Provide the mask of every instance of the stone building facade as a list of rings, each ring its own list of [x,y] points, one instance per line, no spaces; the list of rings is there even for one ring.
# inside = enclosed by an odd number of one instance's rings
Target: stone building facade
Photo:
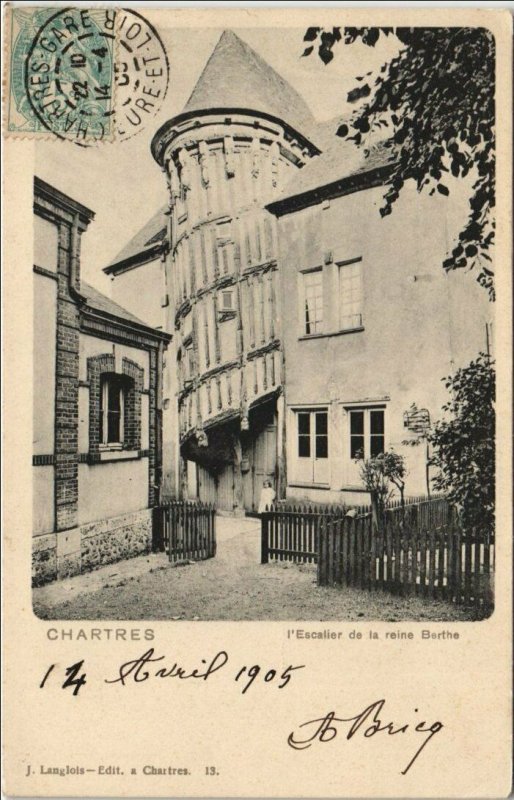
[[[441,417],[442,407],[449,399],[443,379],[484,352],[492,350],[493,303],[471,273],[462,270],[446,273],[441,266],[467,219],[466,189],[459,180],[444,179],[450,187],[450,198],[418,192],[414,186],[406,185],[391,214],[382,218],[379,213],[390,168],[381,146],[351,166],[346,146],[335,144],[318,163],[309,165],[278,201],[267,206],[278,218],[279,264],[281,278],[282,338],[286,356],[284,377],[287,438],[287,496],[294,499],[352,504],[367,502],[360,472],[361,460],[391,449],[406,458],[406,495],[425,495],[431,491],[427,447],[421,437],[424,425]],[[348,164],[337,172],[332,164]]]
[[[158,502],[161,472],[160,395],[163,353],[171,337],[146,325],[80,279],[80,240],[94,216],[93,212],[36,177],[34,185],[34,325],[33,576],[35,584],[84,571],[120,558],[149,550],[151,542],[151,508]]]
[[[474,356],[491,340],[491,310],[485,294],[469,275],[446,275],[440,266],[466,213],[466,192],[455,184],[448,198],[420,195],[407,189],[389,218],[378,214],[394,155],[378,141],[367,154],[334,136],[338,122],[316,123],[302,98],[258,54],[231,32],[224,32],[182,113],[165,123],[152,139],[152,154],[165,173],[170,206],[158,212],[105,270],[113,279],[113,296],[137,314],[144,305],[146,322],[158,319],[174,338],[167,355],[163,387],[164,491],[171,496],[201,497],[230,512],[255,511],[263,481],[270,478],[279,497],[355,503],[364,501],[356,454],[372,455],[391,446],[407,453],[402,442],[414,436],[412,405],[416,404],[424,419],[437,417],[445,398],[441,378]],[[420,495],[427,492],[426,447],[408,448],[407,492]]]

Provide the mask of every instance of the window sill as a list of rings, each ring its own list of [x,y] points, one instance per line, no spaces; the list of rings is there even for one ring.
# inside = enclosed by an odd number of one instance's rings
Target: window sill
[[[293,488],[306,488],[311,489],[330,490],[330,485],[328,484],[312,483],[292,482],[288,485]]]
[[[365,330],[364,326],[360,326],[354,328],[331,332],[325,333],[306,334],[298,337],[299,342],[300,341],[323,338],[327,338],[337,336],[361,332]]]
[[[132,451],[124,450],[115,449],[109,450],[100,451],[100,462],[111,461],[120,461],[137,459],[140,457],[139,450],[130,450]]]
[[[236,309],[219,309],[218,312],[218,318],[220,322],[224,322],[236,318],[237,314]]]

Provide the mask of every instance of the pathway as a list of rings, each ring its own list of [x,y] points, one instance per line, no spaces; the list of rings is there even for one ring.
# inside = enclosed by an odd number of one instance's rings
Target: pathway
[[[183,565],[171,565],[164,554],[152,554],[109,565],[94,572],[50,584],[34,590],[34,611],[44,619],[179,620],[336,620],[347,621],[378,620],[395,622],[403,620],[449,621],[470,619],[468,612],[449,604],[415,598],[401,598],[385,593],[345,588],[317,587],[314,565],[296,565],[287,561],[260,565],[260,524],[258,519],[217,517],[217,555],[214,559]]]

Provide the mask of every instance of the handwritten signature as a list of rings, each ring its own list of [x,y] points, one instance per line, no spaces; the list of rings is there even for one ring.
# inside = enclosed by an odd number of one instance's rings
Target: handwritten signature
[[[290,747],[297,750],[303,750],[311,747],[314,742],[326,743],[336,738],[339,732],[338,723],[352,723],[346,734],[346,739],[350,740],[359,733],[366,738],[382,733],[391,736],[411,732],[427,734],[401,774],[406,775],[431,739],[444,728],[443,724],[438,720],[429,725],[425,720],[413,723],[397,724],[393,722],[383,722],[385,699],[380,699],[370,704],[362,711],[350,717],[337,717],[336,712],[332,711],[322,717],[302,723],[298,729],[307,729],[307,738],[300,738],[300,732],[290,732],[287,741]],[[419,713],[417,708],[414,713]]]

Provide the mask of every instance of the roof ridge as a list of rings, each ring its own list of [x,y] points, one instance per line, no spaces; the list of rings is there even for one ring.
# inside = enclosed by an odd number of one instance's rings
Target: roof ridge
[[[139,253],[150,249],[151,245],[155,246],[161,243],[166,237],[166,213],[169,207],[167,203],[161,204],[158,210],[154,211],[144,224],[138,228],[136,234],[119,250],[115,256],[104,269],[104,271],[109,269],[125,261],[132,256],[135,252]],[[164,237],[160,236],[164,231]]]

